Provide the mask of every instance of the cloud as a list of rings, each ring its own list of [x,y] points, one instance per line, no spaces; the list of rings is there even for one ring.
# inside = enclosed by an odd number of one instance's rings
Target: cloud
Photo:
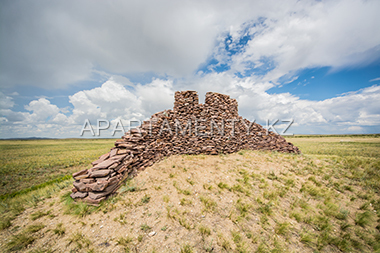
[[[358,126],[351,126],[347,128],[347,131],[351,131],[356,133],[360,132],[359,133],[363,132],[364,129],[362,127]]]
[[[0,109],[0,114],[2,117],[4,121],[4,126],[5,124],[5,123],[20,122],[24,121],[27,117],[29,115],[28,113],[18,112],[13,111],[10,109]]]
[[[269,62],[273,68],[265,81],[275,80],[293,71],[314,66],[331,66],[336,68],[368,63],[380,57],[380,29],[378,25],[380,18],[377,11],[380,7],[379,1],[344,0],[330,1],[267,1],[263,2],[253,1],[207,1],[125,1],[80,1],[61,2],[40,0],[29,2],[16,0],[1,2],[0,24],[3,24],[0,31],[0,66],[1,70],[0,81],[4,86],[23,85],[37,86],[49,89],[65,87],[70,84],[94,78],[101,72],[120,74],[147,73],[181,78],[190,76],[213,55],[217,59],[231,66],[231,71],[243,72],[247,69],[261,66],[264,70]],[[231,57],[231,52],[224,52],[226,35],[230,35],[229,45],[239,52]],[[240,39],[245,36],[248,40],[246,46],[241,46]]]
[[[144,85],[137,85],[136,90],[136,94],[139,98],[141,106],[143,110],[143,114],[147,115],[151,115],[157,112],[158,109],[162,110],[172,108],[174,101],[174,89],[172,80],[168,80],[154,79],[150,84]]]
[[[111,2],[73,1],[63,3],[54,1],[39,0],[32,2],[16,1],[2,1],[0,21],[3,25],[0,36],[1,50],[1,59],[0,66],[2,70],[0,81],[6,85],[31,85],[46,88],[62,88],[68,84],[90,79],[97,70],[103,70],[114,73],[154,72],[179,76],[191,74],[201,62],[205,61],[213,47],[215,38],[224,25],[224,19],[233,23],[239,23],[243,20],[248,18],[248,13],[237,17],[232,9],[240,13],[243,6],[236,6],[233,2],[220,4],[218,2],[208,3],[201,1],[182,2],[164,1],[115,1]]]
[[[369,82],[380,81],[380,77],[376,78],[369,80]]]
[[[239,114],[250,120],[256,119],[256,121],[265,124],[267,120],[273,121],[277,119],[281,120],[294,119],[295,124],[301,132],[312,133],[311,129],[321,133],[331,132],[340,133],[345,130],[350,126],[358,125],[359,126],[378,127],[380,124],[380,110],[377,105],[380,100],[380,87],[376,85],[329,99],[318,101],[313,101],[302,99],[289,93],[270,94],[266,92],[267,88],[272,84],[258,81],[251,77],[241,78],[223,73],[212,73],[194,81],[194,85],[188,84],[184,85],[200,92],[201,100],[206,91],[213,91],[228,94],[237,99],[239,104]]]
[[[94,122],[100,118],[111,120],[117,119],[132,120],[143,120],[158,111],[171,108],[173,104],[174,91],[173,86],[173,80],[168,80],[154,79],[151,83],[144,85],[139,84],[131,85],[130,82],[126,86],[116,82],[115,78],[112,77],[99,87],[89,90],[80,91],[69,97],[70,101],[74,108],[73,113],[69,119],[78,124],[82,124],[86,118]]]
[[[374,86],[321,101],[304,100],[289,93],[271,94],[267,92],[272,87],[296,80],[298,72],[306,68],[329,66],[334,70],[347,67],[355,67],[369,64],[380,57],[380,17],[377,12],[380,7],[380,2],[375,0],[300,1],[296,0],[276,1],[227,1],[143,1],[101,1],[94,3],[88,0],[64,2],[41,0],[31,2],[15,1],[1,1],[0,12],[0,81],[4,91],[0,93],[0,107],[1,135],[32,135],[36,133],[76,137],[86,118],[93,122],[101,118],[115,121],[119,119],[143,120],[158,111],[172,108],[174,90],[197,90],[202,103],[206,92],[213,91],[231,95],[238,100],[240,114],[251,120],[256,119],[262,123],[269,119],[285,119],[294,118],[297,129],[307,132],[350,131],[366,131],[379,128],[379,86]],[[10,86],[25,85],[49,89],[63,89],[72,84],[102,79],[102,85],[85,89],[79,88],[68,97],[70,106],[61,108],[54,104],[49,97],[35,99],[25,106],[26,112],[16,111],[14,99],[18,94],[5,92]],[[126,76],[143,76],[145,85],[130,81]],[[380,80],[374,77],[370,82]]]
[[[47,120],[54,117],[58,114],[60,110],[59,109],[56,105],[51,104],[50,101],[45,98],[39,98],[41,99],[31,101],[29,104],[25,106],[25,109],[32,112],[29,117],[30,117],[29,120],[33,122],[39,122]]]
[[[73,106],[73,113],[70,117],[73,123],[82,124],[87,119],[94,122],[98,119],[112,119],[120,117],[125,118],[141,118],[141,103],[136,96],[124,86],[110,79],[99,87],[89,90],[80,91],[69,97],[69,101]]]
[[[187,81],[174,83],[173,80],[155,79],[147,85],[133,84],[124,81],[124,85],[117,82],[112,77],[100,86],[93,89],[80,91],[69,97],[72,108],[71,113],[67,113],[67,108],[60,108],[53,104],[46,98],[31,101],[25,108],[31,112],[16,112],[9,109],[1,109],[2,128],[0,133],[1,137],[39,136],[58,137],[79,137],[80,130],[87,118],[95,127],[97,119],[105,119],[112,122],[110,130],[102,137],[109,136],[118,120],[122,120],[124,126],[128,127],[128,122],[134,120],[144,120],[150,117],[153,113],[172,108],[174,91],[179,90],[198,90],[201,103],[207,90],[227,94],[238,100],[239,108],[239,114],[251,121],[255,121],[265,126],[268,119],[270,124],[279,118],[280,122],[275,127],[281,127],[281,121],[295,119],[290,132],[297,133],[360,133],[368,131],[379,131],[380,119],[380,110],[378,106],[380,99],[380,86],[376,85],[356,91],[344,94],[337,97],[320,101],[311,101],[302,99],[289,93],[271,94],[266,92],[267,83],[263,83],[250,77],[241,78],[225,73],[211,73],[207,75],[198,76],[191,81]]]
[[[232,39],[229,48],[240,45],[243,38],[249,38],[243,48],[234,53],[226,49],[225,41],[221,40],[220,50],[215,54],[230,55],[223,60],[232,67],[230,72],[236,72],[246,75],[247,70],[249,75],[255,70],[267,75],[262,80],[275,81],[288,74],[290,79],[297,71],[307,68],[330,66],[334,70],[350,66],[359,66],[368,64],[380,58],[380,27],[376,25],[380,20],[377,10],[380,6],[380,1],[370,1],[350,0],[348,1],[300,1],[296,4],[285,5],[284,15],[277,15],[272,18],[265,15],[261,21],[250,24],[244,24],[230,32]]]
[[[12,108],[14,105],[13,98],[4,94],[5,93],[0,92],[0,109],[5,109]]]
[[[146,85],[137,84],[133,86],[127,79],[118,77],[110,77],[110,79],[98,87],[88,90],[79,91],[68,98],[73,107],[70,111],[66,108],[59,108],[47,99],[43,98],[31,101],[25,108],[29,112],[15,112],[8,108],[0,110],[1,120],[4,124],[0,133],[2,138],[11,136],[16,137],[35,136],[66,137],[78,137],[82,126],[87,118],[95,126],[98,119],[105,119],[110,121],[115,125],[117,120],[121,119],[125,127],[128,127],[130,121],[141,121],[147,118],[152,114],[159,111],[172,108],[174,93],[171,80],[166,80],[156,79]],[[11,102],[11,98],[6,98]],[[116,81],[120,80],[123,84]]]

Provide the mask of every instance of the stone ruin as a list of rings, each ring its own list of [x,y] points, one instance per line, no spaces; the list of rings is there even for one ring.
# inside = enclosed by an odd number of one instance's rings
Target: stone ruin
[[[205,154],[212,155],[233,153],[243,149],[256,150],[268,150],[289,153],[300,153],[299,149],[281,136],[267,130],[258,124],[247,120],[238,115],[238,105],[236,100],[222,94],[207,92],[204,104],[199,104],[197,92],[193,91],[175,92],[175,101],[173,110],[167,110],[154,114],[151,119],[143,122],[141,126],[130,130],[120,139],[116,141],[114,147],[108,152],[92,163],[92,168],[83,170],[73,174],[74,181],[71,197],[76,200],[80,200],[95,205],[115,192],[127,178],[131,178],[163,158],[177,154]]]

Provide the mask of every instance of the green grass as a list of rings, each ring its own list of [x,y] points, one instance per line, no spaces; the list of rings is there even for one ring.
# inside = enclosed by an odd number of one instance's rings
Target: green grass
[[[301,148],[302,155],[271,153],[256,151],[245,151],[238,155],[239,159],[234,159],[228,172],[232,179],[220,179],[203,185],[204,192],[197,192],[192,187],[199,182],[185,179],[181,181],[182,169],[177,172],[170,181],[176,189],[179,195],[177,204],[175,196],[163,195],[160,199],[168,204],[168,216],[192,233],[196,233],[203,240],[200,245],[192,241],[183,241],[179,244],[181,252],[204,251],[209,252],[216,243],[226,252],[286,252],[290,239],[296,241],[313,252],[341,251],[346,252],[375,252],[380,249],[380,161],[380,137],[357,136],[301,137],[295,136],[286,139]],[[60,190],[72,184],[72,179],[51,182],[48,178],[40,184],[32,178],[32,184],[15,194],[9,194],[0,199],[0,229],[8,229],[12,234],[6,244],[7,250],[22,250],[38,238],[36,233],[45,227],[41,224],[25,228],[19,233],[12,224],[14,218],[29,207],[39,207],[30,213],[30,220],[44,220],[44,216],[49,215],[48,209],[40,209],[38,203],[55,195]],[[70,191],[66,188],[62,200],[65,213],[83,217],[95,211],[112,212],[123,193],[135,194],[142,189],[130,181],[120,188],[120,194],[103,202],[97,207],[74,201],[69,197]],[[188,210],[200,205],[204,215],[212,217],[229,218],[235,227],[223,236],[213,226],[206,222],[200,225]],[[67,240],[78,249],[89,250],[91,243],[84,234],[66,232],[63,226],[58,224],[50,230],[54,236]],[[68,173],[71,168],[77,172],[78,166],[87,165],[109,149],[115,140],[111,140],[105,149],[82,165],[79,161],[72,167],[48,166],[44,169],[54,171],[58,168],[63,173]],[[154,204],[155,196],[142,193],[128,208],[147,208]],[[136,244],[147,244],[149,238],[144,234],[152,229],[143,221],[136,226],[141,233],[136,240]],[[123,247],[126,252],[132,247],[131,238],[115,238],[116,242]],[[59,143],[74,143],[83,141],[83,152],[88,152],[90,140],[55,140]],[[264,173],[256,169],[260,167],[252,157],[266,161],[266,166],[272,166]],[[207,156],[181,156],[187,160],[194,162]],[[162,223],[160,233],[171,231],[171,227]],[[41,150],[48,149],[50,141],[42,141]],[[233,200],[226,206],[221,200],[229,197]],[[281,164],[283,171],[274,170],[277,163]],[[39,174],[26,172],[29,176],[39,178]],[[220,164],[224,163],[227,156],[220,156]],[[61,146],[63,154],[68,151],[68,147]],[[35,158],[30,156],[31,162]]]
[[[53,229],[53,233],[60,236],[61,235],[65,234],[66,229],[64,228],[62,223],[58,223],[55,229]]]
[[[168,203],[170,200],[169,196],[165,195],[163,197],[163,201],[166,203]]]
[[[354,135],[350,136],[303,136],[287,137],[287,140],[298,146],[303,154],[303,162],[294,158],[293,163],[295,167],[307,162],[303,170],[293,169],[297,175],[303,175],[308,177],[308,182],[303,183],[300,190],[306,200],[313,199],[317,201],[318,213],[311,209],[298,209],[299,203],[289,215],[298,222],[312,227],[315,232],[304,232],[300,234],[301,242],[316,251],[327,250],[329,246],[334,246],[344,252],[371,252],[379,249],[377,242],[380,237],[380,216],[379,212],[380,176],[380,135]],[[358,211],[349,211],[348,207],[359,201]],[[345,207],[340,200],[343,194],[349,199]],[[323,162],[317,165],[313,162],[318,160]]]
[[[126,237],[119,237],[117,241],[117,244],[126,247],[133,241],[133,238],[132,238],[128,236],[129,237],[124,238]]]
[[[287,137],[286,139],[295,145],[298,146],[303,154],[312,155],[340,156],[343,157],[351,156],[368,157],[376,158],[380,157],[380,134],[378,135],[360,135],[324,136],[303,136]]]
[[[204,210],[205,212],[209,212],[214,211],[217,206],[217,203],[210,198],[211,197],[205,196],[200,196],[200,200],[203,204],[204,206]]]
[[[25,208],[30,207],[35,207],[40,202],[50,197],[58,192],[64,188],[72,184],[72,180],[66,180],[64,181],[47,185],[44,187],[29,191],[22,194],[17,195],[13,197],[0,200],[0,230],[5,229],[11,226],[12,220],[25,210]],[[42,214],[38,212],[36,212],[32,215],[32,219],[36,218]]]
[[[181,253],[192,253],[193,251],[192,247],[188,244],[186,244],[182,246],[180,250]]]
[[[275,232],[280,235],[285,235],[289,232],[290,228],[290,224],[288,222],[284,222],[282,223],[278,223],[275,228]]]
[[[184,206],[187,205],[191,205],[192,203],[193,202],[189,199],[183,198],[180,200],[180,205]]]
[[[358,213],[356,215],[355,223],[360,226],[363,227],[365,227],[371,224],[374,220],[373,214],[369,211],[364,211],[366,212]]]
[[[83,217],[90,214],[94,211],[98,210],[100,208],[99,207],[88,205],[87,203],[79,202],[74,201],[70,196],[70,194],[72,193],[68,192],[67,193],[63,195],[61,201],[65,204],[64,206],[65,208],[64,213],[67,214],[71,214],[76,216]]]
[[[36,238],[33,236],[29,235],[25,233],[21,233],[11,237],[11,239],[7,244],[7,250],[10,251],[16,251],[21,250],[25,248],[30,244],[34,242]]]
[[[198,229],[201,235],[204,236],[208,236],[212,233],[211,232],[210,228],[207,227],[203,225],[199,225]]]
[[[35,233],[39,231],[45,227],[46,226],[40,223],[38,224],[36,224],[28,226],[25,230],[25,233],[29,234],[31,233]]]
[[[352,191],[352,184],[356,184],[362,186],[379,194],[380,192],[380,144],[380,134],[374,135],[361,135],[323,136],[305,136],[287,137],[287,140],[299,147],[303,154],[308,157],[322,159],[335,166],[335,170],[328,173],[324,171],[326,180],[332,175],[336,177],[341,176],[345,179],[346,184],[341,187],[339,182],[335,182],[334,188],[339,191]],[[313,192],[318,195],[318,192]]]
[[[45,225],[44,225],[40,223],[40,224],[31,225],[24,229],[24,230],[17,234],[12,236],[6,245],[6,250],[9,251],[18,251],[23,249],[27,247],[28,245],[33,243],[36,239],[36,238],[33,234],[39,231],[45,227]]]
[[[107,152],[114,143],[115,139],[63,139],[61,140],[0,140],[0,195],[10,194],[37,185],[56,179],[63,177],[79,170],[78,167],[84,166],[86,167],[99,156]]]
[[[142,231],[146,231],[145,232],[150,230],[152,228],[145,223],[140,226],[140,227]]]
[[[44,212],[42,211],[38,211],[33,213],[30,215],[31,220],[33,220],[33,221],[38,219],[44,216],[45,216],[49,215],[50,211]]]
[[[151,197],[147,195],[143,195],[145,196],[141,199],[141,203],[144,204],[149,203],[149,202],[151,198]]]
[[[91,245],[91,241],[82,233],[78,231],[74,233],[66,240],[68,240],[68,244],[74,244],[78,249],[87,248]]]

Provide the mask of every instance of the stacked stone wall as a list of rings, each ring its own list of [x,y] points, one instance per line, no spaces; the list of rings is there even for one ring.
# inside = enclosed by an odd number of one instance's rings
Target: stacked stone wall
[[[207,92],[204,104],[199,104],[197,92],[193,91],[175,92],[175,101],[173,110],[167,110],[154,114],[149,121],[144,121],[142,125],[129,131],[120,139],[116,141],[114,147],[108,152],[92,163],[92,168],[83,170],[73,174],[75,180],[71,195],[72,199],[81,200],[93,204],[97,204],[108,196],[116,191],[123,181],[136,175],[164,157],[177,154],[207,154],[212,155],[232,153],[242,149],[259,150],[269,150],[290,153],[300,153],[299,149],[279,135],[269,132],[260,125],[242,118],[238,113],[238,106],[237,101],[224,94]]]

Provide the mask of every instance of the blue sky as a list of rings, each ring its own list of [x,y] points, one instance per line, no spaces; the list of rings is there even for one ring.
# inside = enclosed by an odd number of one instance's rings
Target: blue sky
[[[335,97],[344,93],[355,91],[378,84],[380,84],[380,80],[375,80],[379,75],[380,67],[380,63],[375,62],[367,66],[346,69],[342,69],[337,71],[331,71],[331,67],[324,67],[301,70],[297,75],[297,79],[289,83],[274,87],[268,90],[269,93],[276,93],[289,92],[303,99],[305,99],[317,101]]]
[[[0,9],[0,138],[36,137],[53,137],[57,138],[78,137],[85,120],[108,119],[113,124],[120,120],[126,125],[132,120],[145,120],[158,111],[172,108],[174,92],[178,90],[197,90],[202,102],[205,92],[212,91],[227,94],[238,100],[240,115],[264,125],[267,120],[295,119],[289,131],[296,134],[315,134],[380,133],[380,125],[380,18],[377,12],[380,8],[380,1],[349,0],[319,1],[240,1],[238,5],[233,1],[183,1],[175,3],[171,1],[151,1],[143,2],[115,1],[109,2],[73,1],[58,2],[37,0],[31,1],[1,1]],[[99,137],[110,137],[110,130]],[[88,132],[84,137],[93,137]]]

